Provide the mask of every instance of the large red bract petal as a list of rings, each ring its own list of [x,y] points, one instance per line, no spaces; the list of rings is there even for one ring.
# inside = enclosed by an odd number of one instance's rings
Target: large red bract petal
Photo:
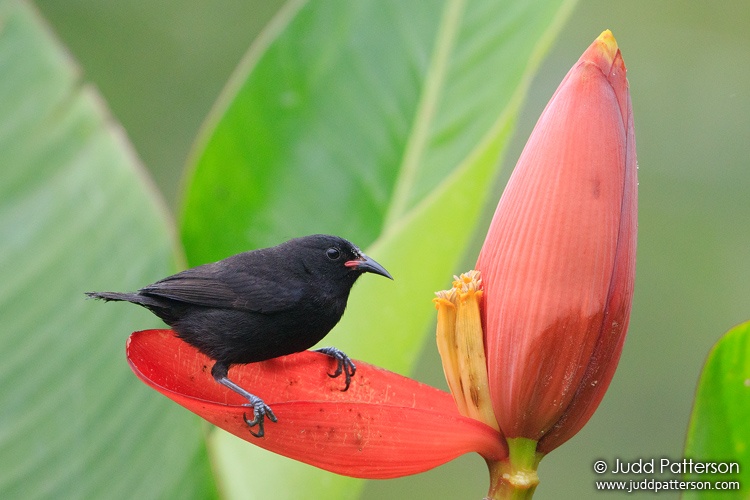
[[[343,475],[365,478],[391,478],[423,472],[468,452],[476,452],[489,459],[498,460],[507,457],[507,446],[501,434],[482,423],[459,414],[450,394],[394,373],[356,360],[357,371],[348,390],[343,392],[343,377],[331,378],[326,374],[335,368],[335,361],[326,355],[308,351],[263,362],[232,366],[229,378],[265,401],[279,418],[277,423],[266,421],[264,438],[253,437],[243,419],[245,413],[252,419],[252,410],[242,405],[247,402],[239,395],[216,383],[210,375],[212,360],[175,336],[171,330],[147,330],[133,333],[127,342],[127,356],[134,373],[148,385],[217,426],[254,444],[283,455]]]

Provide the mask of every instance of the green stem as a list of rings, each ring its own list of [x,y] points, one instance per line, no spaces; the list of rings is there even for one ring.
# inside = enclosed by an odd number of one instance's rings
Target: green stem
[[[537,441],[525,438],[510,438],[508,441],[509,455],[507,459],[499,461],[487,461],[490,474],[490,487],[486,500],[503,500],[512,499],[516,500],[531,499],[539,481],[537,473],[537,468],[544,455],[536,451]]]

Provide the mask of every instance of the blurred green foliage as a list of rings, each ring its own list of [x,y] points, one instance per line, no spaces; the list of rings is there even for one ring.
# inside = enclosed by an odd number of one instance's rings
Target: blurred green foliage
[[[119,128],[112,123],[93,88],[82,83],[75,65],[40,22],[34,9],[22,2],[0,2],[0,201],[0,360],[0,498],[102,498],[187,496],[206,497],[216,493],[201,425],[195,418],[134,384],[123,358],[123,333],[159,323],[140,310],[131,315],[84,300],[83,292],[113,285],[134,288],[175,270],[177,258],[170,221],[157,193],[153,191]],[[158,457],[159,468],[154,467],[149,457]]]
[[[594,495],[592,464],[595,459],[680,458],[696,383],[705,354],[725,329],[748,318],[750,302],[745,286],[750,278],[750,204],[748,200],[750,144],[750,33],[747,29],[750,4],[740,0],[719,3],[639,0],[617,3],[588,0],[580,2],[532,86],[511,151],[506,156],[506,176],[539,113],[570,66],[604,28],[613,29],[628,67],[634,109],[640,169],[640,219],[638,270],[633,318],[618,372],[598,412],[578,436],[542,461],[537,498],[586,498]],[[281,3],[272,1],[180,2],[105,2],[94,0],[37,0],[37,7],[82,65],[85,79],[95,82],[173,209],[177,204],[182,169],[200,125],[251,41]],[[426,474],[392,481],[367,483],[364,498],[481,498],[487,480],[480,457],[468,456]],[[415,377],[444,388],[435,346],[427,341]],[[114,336],[130,327],[108,322],[105,334]],[[472,267],[477,245],[455,273]],[[152,320],[133,312],[133,323],[145,328]],[[501,192],[500,184],[485,210],[490,215]],[[84,264],[80,276],[99,273]],[[130,261],[139,252],[133,249],[122,259]],[[142,283],[139,276],[130,275],[134,287]],[[72,294],[80,291],[72,288],[59,293]],[[102,277],[85,283],[102,283]],[[675,497],[661,492],[659,498]]]
[[[712,349],[702,373],[690,422],[685,449],[685,457],[700,462],[715,462],[717,467],[725,467],[735,473],[701,473],[685,474],[685,480],[719,482],[738,481],[741,487],[750,483],[750,469],[744,466],[750,462],[750,433],[747,426],[750,418],[750,321],[731,329]],[[691,491],[685,493],[684,498],[703,498],[720,499],[731,493],[725,491],[713,491],[707,492]]]

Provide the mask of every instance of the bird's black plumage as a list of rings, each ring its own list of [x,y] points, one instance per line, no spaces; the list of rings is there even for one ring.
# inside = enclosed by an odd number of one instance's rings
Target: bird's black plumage
[[[351,288],[361,273],[370,272],[392,278],[385,269],[344,238],[326,235],[312,235],[288,241],[277,246],[241,253],[217,262],[192,268],[160,280],[133,293],[89,292],[88,296],[109,301],[128,301],[147,308],[169,325],[179,337],[216,361],[211,372],[217,381],[247,398],[254,409],[254,419],[247,421],[250,426],[258,425],[256,436],[263,436],[264,415],[276,422],[272,410],[258,398],[230,381],[227,376],[230,365],[261,361],[305,350],[316,344],[338,323],[344,311]],[[323,352],[339,360],[335,375],[345,374],[345,391],[356,368],[346,355],[334,348],[323,348]]]

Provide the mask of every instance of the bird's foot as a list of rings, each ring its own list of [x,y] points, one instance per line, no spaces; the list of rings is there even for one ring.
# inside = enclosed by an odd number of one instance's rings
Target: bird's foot
[[[335,378],[339,376],[343,373],[345,377],[345,385],[341,392],[348,390],[352,378],[356,372],[356,366],[346,354],[337,348],[331,347],[326,347],[315,350],[327,355],[337,360],[337,367],[334,373],[328,373],[329,377]]]
[[[267,417],[273,422],[277,422],[277,418],[269,406],[262,400],[256,396],[252,398],[247,398],[251,401],[243,406],[253,407],[253,418],[251,421],[243,412],[243,418],[248,427],[250,428],[258,426],[258,433],[249,428],[249,432],[255,437],[259,438],[264,436],[264,425],[265,417]]]
[[[258,426],[258,431],[257,433],[250,429],[250,433],[255,437],[259,438],[264,436],[264,423],[266,415],[272,422],[277,422],[277,418],[269,406],[260,398],[242,388],[227,378],[228,364],[221,362],[217,362],[212,369],[212,374],[217,382],[246,398],[249,402],[242,406],[253,407],[253,418],[251,421],[243,412],[243,418],[245,422],[250,428]]]

